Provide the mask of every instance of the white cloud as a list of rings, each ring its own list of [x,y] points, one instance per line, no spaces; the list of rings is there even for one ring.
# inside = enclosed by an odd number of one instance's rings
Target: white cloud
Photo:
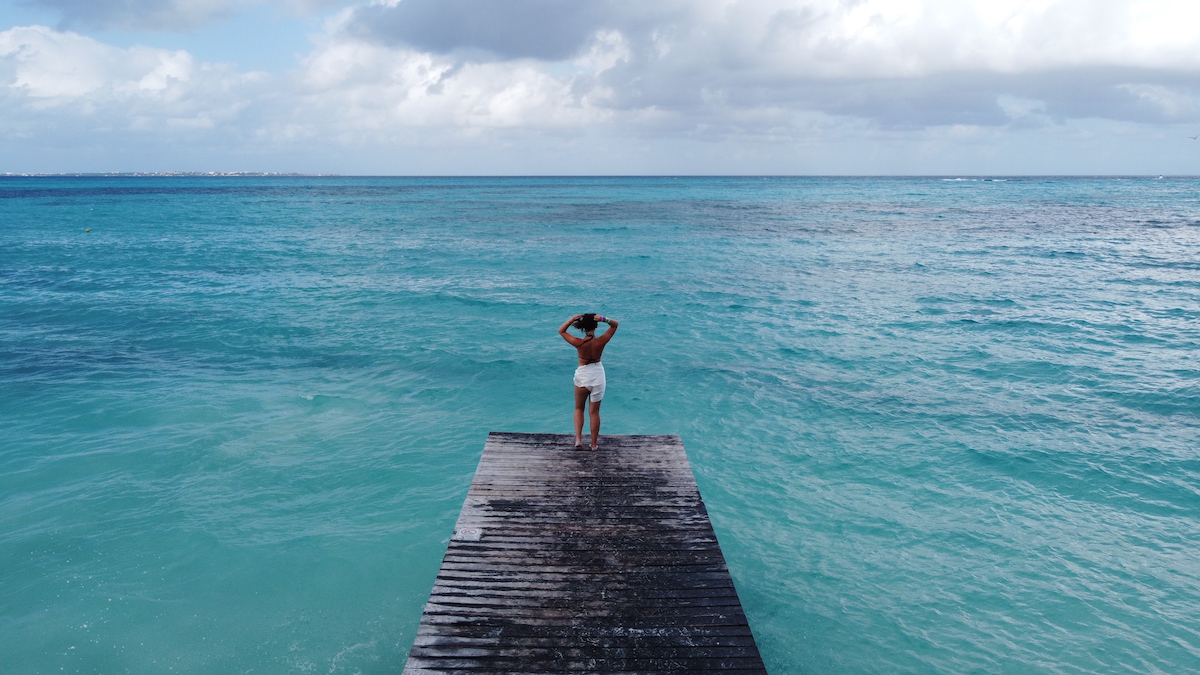
[[[1156,84],[1128,84],[1118,87],[1137,97],[1139,101],[1148,104],[1161,111],[1166,118],[1196,118],[1200,112],[1200,99],[1195,94]]]
[[[530,57],[555,60],[586,47],[598,30],[616,31],[645,50],[643,57],[664,66],[694,63],[722,69],[813,77],[910,77],[965,70],[984,70],[1009,73],[1086,66],[1117,66],[1157,68],[1200,68],[1200,9],[1168,0],[1058,0],[665,0],[647,5],[611,0],[596,0],[587,3],[539,0],[405,0],[395,3],[371,3],[358,6],[342,26],[356,34],[441,53],[477,49],[499,58]]]
[[[1041,134],[1078,120],[1111,120],[1149,126],[1200,121],[1200,10],[1163,0],[954,0],[667,0],[639,5],[622,0],[391,0],[352,5],[327,22],[293,72],[267,76],[198,60],[186,51],[108,45],[79,33],[34,26],[0,32],[0,132],[35,137],[74,123],[72,128],[125,132],[157,141],[199,136],[270,152],[289,147],[387,148],[529,146],[533,141],[560,148],[585,138],[620,138],[635,144],[665,138],[683,142],[808,145],[815,138],[861,138],[866,134],[943,138],[948,143],[991,143],[1006,130]],[[185,27],[219,19],[237,8],[231,0],[96,0],[39,0],[76,24]],[[295,11],[330,6],[337,0],[272,0]]]
[[[303,60],[297,78],[302,103],[296,116],[312,129],[331,125],[343,138],[361,140],[380,135],[391,138],[422,137],[429,128],[448,129],[459,135],[474,136],[487,129],[572,129],[595,124],[610,118],[612,113],[602,104],[612,92],[594,81],[627,53],[618,35],[600,34],[591,48],[553,73],[539,63],[528,59],[499,62],[459,62],[450,57],[401,48],[393,48],[358,40],[327,39]]]
[[[1004,100],[1041,100],[1040,121],[1090,116],[1147,121],[1166,119],[1165,106],[1134,105],[1139,94],[1120,86],[1132,79],[1182,92],[1200,85],[1200,32],[1185,13],[1164,0],[1110,1],[1101,6],[1091,0],[985,2],[981,0],[686,0],[666,0],[646,6],[612,0],[577,3],[542,0],[407,0],[361,5],[347,11],[327,31],[326,43],[367,44],[442,60],[461,73],[488,63],[493,74],[521,67],[527,81],[538,70],[571,89],[575,97],[544,98],[520,119],[538,125],[537,111],[552,115],[551,100],[574,106],[583,99],[612,113],[608,118],[634,125],[650,111],[675,119],[677,133],[740,127],[735,118],[777,119],[769,110],[816,111],[874,119],[882,124],[915,127],[952,124],[1003,125],[1020,116]],[[570,71],[608,44],[609,62],[589,61],[590,74]],[[549,81],[528,90],[533,97],[545,94]]]
[[[1024,99],[1017,97],[1006,95],[1002,95],[997,98],[997,103],[1000,107],[1010,119],[1017,120],[1044,115],[1046,108],[1046,102],[1039,100]]]
[[[4,102],[9,123],[21,122],[28,127],[32,114],[53,127],[62,119],[47,115],[84,116],[105,128],[146,129],[164,125],[178,127],[210,127],[222,120],[232,120],[246,104],[246,87],[266,80],[264,73],[236,73],[229,68],[197,63],[187,51],[154,49],[146,47],[118,48],[72,32],[60,32],[40,25],[0,31],[0,84],[5,90]]]
[[[119,49],[75,33],[55,31],[44,26],[31,26],[11,29],[0,34],[0,60],[9,72],[8,86],[26,93],[31,98],[52,102],[77,99],[92,94],[111,96],[160,96],[191,79],[195,68],[192,57],[186,52],[145,48]]]

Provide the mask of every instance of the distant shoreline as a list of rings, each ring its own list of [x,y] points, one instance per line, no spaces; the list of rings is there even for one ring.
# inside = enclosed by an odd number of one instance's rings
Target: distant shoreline
[[[28,173],[6,172],[0,174],[5,177],[337,177],[341,174],[315,174],[292,172],[260,172],[238,171],[222,172],[212,171],[206,172],[170,171],[160,172],[74,172],[52,173]]]
[[[359,174],[237,171],[145,171],[141,172],[60,172],[56,173],[24,172],[0,172],[0,178],[23,177],[274,177],[301,178],[390,178],[423,179],[615,179],[641,178],[652,179],[835,179],[839,180],[872,179],[893,180],[936,179],[946,181],[992,181],[1066,179],[1111,180],[1134,179],[1140,180],[1199,179],[1200,174],[1097,174],[1093,175],[1055,174],[1027,174],[963,175],[950,174],[868,175],[771,174],[767,175],[736,174],[722,175],[713,174],[663,175],[607,174],[588,175],[580,174],[546,175],[496,174]]]

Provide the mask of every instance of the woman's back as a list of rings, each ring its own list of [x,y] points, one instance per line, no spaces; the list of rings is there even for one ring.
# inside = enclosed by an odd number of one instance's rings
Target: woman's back
[[[605,335],[599,337],[585,338],[581,344],[577,345],[577,352],[579,361],[579,365],[600,362],[603,350],[609,340],[606,339],[611,332],[611,328]]]

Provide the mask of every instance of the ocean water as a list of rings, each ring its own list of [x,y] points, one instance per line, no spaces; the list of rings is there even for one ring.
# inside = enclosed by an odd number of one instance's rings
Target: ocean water
[[[603,409],[605,433],[680,433],[765,660],[771,673],[1188,673],[1200,667],[1200,179],[475,178],[0,177],[0,650],[3,673],[396,673],[401,667],[488,431],[570,431],[573,352],[554,332],[571,313],[596,310],[622,320],[605,357],[609,386]]]

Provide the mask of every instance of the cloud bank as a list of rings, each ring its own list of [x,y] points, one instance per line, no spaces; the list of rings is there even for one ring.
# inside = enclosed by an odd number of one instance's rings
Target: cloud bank
[[[1200,9],[1163,1],[1089,3],[1081,0],[1006,2],[911,0],[882,1],[674,0],[645,4],[603,0],[582,3],[563,0],[403,0],[348,5],[327,20],[291,73],[245,73],[220,64],[198,63],[186,52],[142,48],[120,49],[63,28],[17,27],[0,34],[0,73],[8,133],[34,135],[70,123],[116,136],[208,129],[226,142],[255,145],[265,153],[299,143],[344,148],[514,147],[533,143],[569,150],[607,138],[616,143],[696,143],[807,147],[831,138],[908,139],[910,143],[996,141],[1005,134],[1088,135],[1100,126],[1150,136],[1200,120]],[[229,0],[175,0],[171,3],[38,0],[63,12],[63,26],[145,22],[146,26],[169,30],[217,20],[235,9]],[[293,11],[317,5],[280,1]]]
[[[145,129],[159,127],[210,128],[235,118],[253,94],[250,86],[265,79],[263,74],[241,73],[213,64],[197,64],[188,52],[136,47],[124,50],[78,34],[36,26],[11,29],[0,34],[0,76],[6,85],[3,94],[6,126],[35,126],[37,119],[50,126],[75,121],[87,127]]]
[[[341,74],[374,72],[368,82],[388,82],[397,124],[433,123],[416,102],[442,97],[451,108],[438,113],[453,126],[594,124],[599,120],[618,120],[632,130],[707,135],[784,132],[793,115],[820,114],[864,120],[885,129],[957,125],[990,126],[1054,124],[1083,117],[1142,123],[1193,122],[1200,116],[1200,31],[1179,28],[1187,20],[1172,3],[1111,3],[1100,13],[1091,2],[1032,3],[956,2],[661,2],[648,7],[624,2],[563,3],[552,0],[406,0],[354,7],[330,27],[325,41],[305,64],[331,85],[329,59],[337,53]],[[434,81],[392,80],[378,65],[418,62],[437,71]]]

